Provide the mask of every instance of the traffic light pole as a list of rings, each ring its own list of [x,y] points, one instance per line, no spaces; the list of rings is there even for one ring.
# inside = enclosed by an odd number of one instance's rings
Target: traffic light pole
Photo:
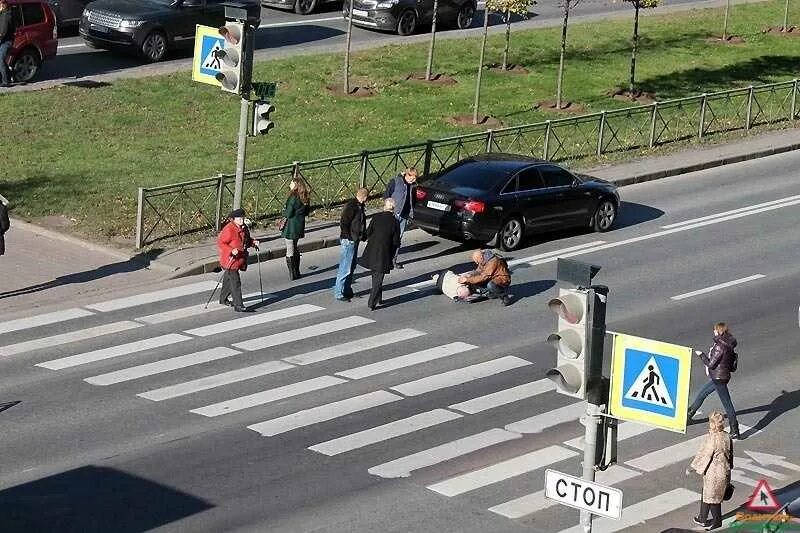
[[[250,103],[248,98],[241,97],[240,120],[237,145],[237,155],[235,175],[235,183],[233,203],[233,209],[237,209],[241,208],[243,188],[243,177],[245,169],[246,150],[249,110]]]

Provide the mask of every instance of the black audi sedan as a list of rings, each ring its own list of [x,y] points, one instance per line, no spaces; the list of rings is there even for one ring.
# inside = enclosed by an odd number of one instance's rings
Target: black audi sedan
[[[402,36],[414,34],[419,27],[431,25],[433,20],[433,0],[353,0],[352,21],[354,25],[395,32]],[[451,28],[464,29],[471,26],[477,5],[476,0],[439,0],[437,24],[444,28]],[[349,7],[349,1],[344,1],[343,15],[346,21],[350,18]]]
[[[415,225],[429,233],[457,240],[474,240],[489,243],[497,238],[497,246],[507,250],[514,250],[520,246],[527,235],[581,226],[603,232],[612,228],[619,212],[620,200],[615,185],[603,180],[577,176],[557,165],[547,161],[510,154],[484,154],[464,159],[440,172],[434,179],[417,187],[413,219]]]

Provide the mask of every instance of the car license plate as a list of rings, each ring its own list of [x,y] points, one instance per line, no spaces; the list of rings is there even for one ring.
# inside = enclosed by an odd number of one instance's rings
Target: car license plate
[[[428,201],[427,203],[427,207],[441,211],[447,211],[449,207],[447,204],[445,204],[433,201]]]
[[[352,12],[354,16],[359,17],[367,18],[368,16],[368,12],[363,10],[355,9],[354,8]]]
[[[90,26],[90,30],[91,29],[98,32],[105,33],[109,32],[110,29],[107,27],[94,24]]]

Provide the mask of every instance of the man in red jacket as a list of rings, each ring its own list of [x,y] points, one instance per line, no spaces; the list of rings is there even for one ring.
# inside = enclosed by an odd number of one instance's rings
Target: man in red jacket
[[[219,234],[217,242],[219,253],[220,266],[224,270],[222,286],[220,296],[220,304],[231,305],[227,297],[232,296],[234,311],[239,312],[248,312],[252,311],[244,306],[242,295],[239,271],[245,271],[247,267],[248,253],[247,248],[252,247],[258,248],[259,242],[251,238],[244,222],[245,213],[243,209],[237,209],[232,211],[227,222]]]

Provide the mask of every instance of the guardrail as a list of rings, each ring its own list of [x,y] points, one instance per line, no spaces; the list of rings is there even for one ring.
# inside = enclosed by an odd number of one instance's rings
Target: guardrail
[[[409,166],[420,168],[424,176],[435,173],[467,156],[489,152],[503,152],[523,154],[554,161],[573,161],[606,154],[647,148],[739,130],[747,131],[756,126],[797,120],[800,116],[800,88],[797,79],[790,81],[735,89],[573,117],[499,129],[388,148],[250,171],[245,173],[242,204],[254,220],[268,220],[280,217],[291,177],[300,176],[310,185],[313,209],[332,210],[352,197],[357,187],[366,187],[373,196],[382,193],[388,181],[399,171]],[[221,174],[216,177],[138,190],[136,246],[140,248],[163,240],[184,240],[214,234],[232,205],[234,176]]]

